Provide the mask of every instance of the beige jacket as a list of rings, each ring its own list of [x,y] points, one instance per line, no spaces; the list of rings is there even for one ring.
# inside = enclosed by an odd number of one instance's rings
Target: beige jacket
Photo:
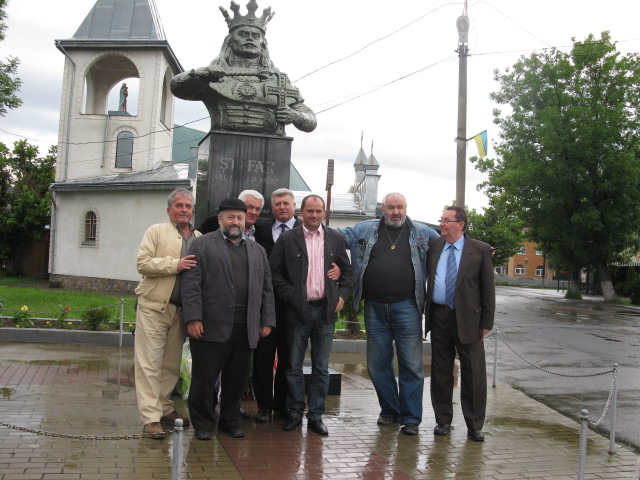
[[[164,312],[168,303],[176,281],[177,269],[182,247],[182,237],[173,223],[169,222],[153,225],[148,228],[143,237],[137,255],[137,271],[144,276],[135,290],[139,304],[159,312]],[[201,236],[200,232],[194,231],[195,236]]]

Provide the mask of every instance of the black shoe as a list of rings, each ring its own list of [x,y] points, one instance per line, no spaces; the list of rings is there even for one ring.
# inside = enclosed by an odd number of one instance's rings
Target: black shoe
[[[320,420],[309,420],[307,425],[307,429],[316,433],[316,434],[325,436],[328,435],[328,431],[322,420],[318,419]]]
[[[451,424],[437,424],[437,425],[434,429],[434,434],[437,435],[446,435],[450,433],[451,429]]]
[[[240,408],[240,417],[243,418],[250,418],[251,416],[251,414],[247,411],[242,408]]]
[[[417,423],[407,423],[402,427],[401,431],[406,435],[417,435],[419,432],[419,427]]]
[[[200,440],[211,440],[211,433],[209,430],[203,429],[196,429],[194,433],[195,437]]]
[[[377,423],[379,425],[389,425],[395,423],[397,423],[399,419],[397,415],[384,415],[380,414],[378,418]]]
[[[245,435],[243,431],[240,427],[236,426],[227,426],[229,427],[224,427],[220,429],[224,434],[233,438],[243,438]]]
[[[482,431],[481,430],[473,429],[468,429],[468,437],[473,440],[479,442],[484,442],[484,435]]]
[[[255,421],[259,423],[263,423],[268,422],[271,418],[271,413],[269,410],[265,409],[259,409],[255,417]]]
[[[301,425],[302,421],[301,417],[293,417],[288,420],[283,424],[282,429],[286,431],[291,431],[295,429],[299,426]]]

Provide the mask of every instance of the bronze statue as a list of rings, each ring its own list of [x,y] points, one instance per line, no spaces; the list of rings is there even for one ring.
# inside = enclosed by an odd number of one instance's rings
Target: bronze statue
[[[265,37],[267,24],[274,15],[269,8],[264,9],[261,18],[255,15],[258,6],[255,0],[250,0],[247,6],[248,14],[242,17],[239,12],[239,6],[235,1],[231,1],[232,18],[224,7],[220,7],[229,29],[229,33],[224,40],[220,54],[208,66],[195,69],[178,75],[172,79],[171,90],[176,97],[188,100],[199,100],[205,103],[211,118],[211,129],[255,133],[285,135],[284,126],[291,123],[301,131],[312,132],[317,124],[315,114],[304,104],[304,100],[297,89],[290,83],[286,74],[279,71],[271,61]]]

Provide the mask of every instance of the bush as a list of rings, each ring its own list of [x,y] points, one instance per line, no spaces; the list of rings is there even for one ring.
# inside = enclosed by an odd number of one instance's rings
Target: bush
[[[17,328],[33,328],[34,324],[29,313],[28,312],[29,308],[25,305],[23,305],[20,310],[15,313],[13,317],[14,323]]]
[[[633,290],[635,287],[636,282],[637,284],[638,277],[637,273],[634,267],[629,267],[627,271],[626,281],[624,285],[624,295],[628,296],[632,296]]]
[[[105,330],[109,328],[109,324],[111,321],[111,315],[106,307],[96,307],[91,304],[90,309],[83,312],[82,317],[83,321],[87,323],[88,328],[91,330]]]

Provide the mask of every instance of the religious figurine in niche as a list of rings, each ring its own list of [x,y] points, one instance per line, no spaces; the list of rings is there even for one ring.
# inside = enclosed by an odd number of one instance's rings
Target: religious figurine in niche
[[[267,24],[274,15],[269,8],[264,9],[261,18],[255,15],[258,6],[255,0],[249,0],[246,16],[239,15],[239,6],[235,1],[231,1],[232,18],[224,7],[219,7],[230,30],[223,42],[220,54],[207,66],[179,74],[171,80],[171,90],[176,97],[188,100],[200,100],[206,105],[211,118],[211,129],[281,135],[285,134],[284,126],[290,123],[303,132],[312,132],[317,124],[315,114],[306,105],[297,88],[291,85],[287,76],[276,68],[270,58],[265,36]]]
[[[120,89],[119,96],[119,111],[127,112],[127,106],[128,88],[126,84],[127,83],[123,83]]]

